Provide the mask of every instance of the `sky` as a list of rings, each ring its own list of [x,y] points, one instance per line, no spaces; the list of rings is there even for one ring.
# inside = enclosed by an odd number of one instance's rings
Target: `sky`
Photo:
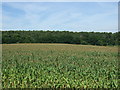
[[[40,30],[63,31],[71,31],[78,32],[85,31],[92,32],[90,31],[99,32],[117,32],[118,30],[118,3],[116,2],[3,2],[2,5],[2,30]]]

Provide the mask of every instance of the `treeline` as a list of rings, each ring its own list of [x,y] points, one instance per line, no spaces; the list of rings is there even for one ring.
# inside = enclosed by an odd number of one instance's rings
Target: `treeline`
[[[103,46],[110,45],[117,45],[119,44],[118,40],[119,42],[119,32],[114,33],[100,32],[77,32],[61,31],[2,31],[2,43],[6,44],[17,43],[62,43],[75,44],[92,45],[99,45]]]

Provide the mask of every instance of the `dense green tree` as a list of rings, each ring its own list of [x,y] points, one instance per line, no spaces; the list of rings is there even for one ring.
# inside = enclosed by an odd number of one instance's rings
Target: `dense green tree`
[[[37,31],[33,30],[35,31],[2,31],[2,43],[8,43],[6,44],[11,43],[63,43],[74,44],[93,45],[99,45],[103,46],[110,45],[119,45],[119,41],[120,41],[119,35],[120,33],[118,32],[114,33],[98,32],[77,32],[61,31]]]

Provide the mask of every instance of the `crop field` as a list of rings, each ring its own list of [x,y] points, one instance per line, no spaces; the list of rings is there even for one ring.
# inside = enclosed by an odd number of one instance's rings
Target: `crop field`
[[[118,47],[116,46],[101,46],[83,45],[63,44],[3,44],[2,47],[2,84],[3,88],[118,88]]]

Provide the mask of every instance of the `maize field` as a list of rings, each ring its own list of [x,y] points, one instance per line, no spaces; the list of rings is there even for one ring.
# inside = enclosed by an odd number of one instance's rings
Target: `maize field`
[[[85,45],[65,44],[48,44],[50,43],[42,44],[29,44],[25,43],[27,44],[2,44],[2,87],[5,88],[118,88],[118,81],[119,83],[118,76],[118,47],[116,46],[99,46]]]

